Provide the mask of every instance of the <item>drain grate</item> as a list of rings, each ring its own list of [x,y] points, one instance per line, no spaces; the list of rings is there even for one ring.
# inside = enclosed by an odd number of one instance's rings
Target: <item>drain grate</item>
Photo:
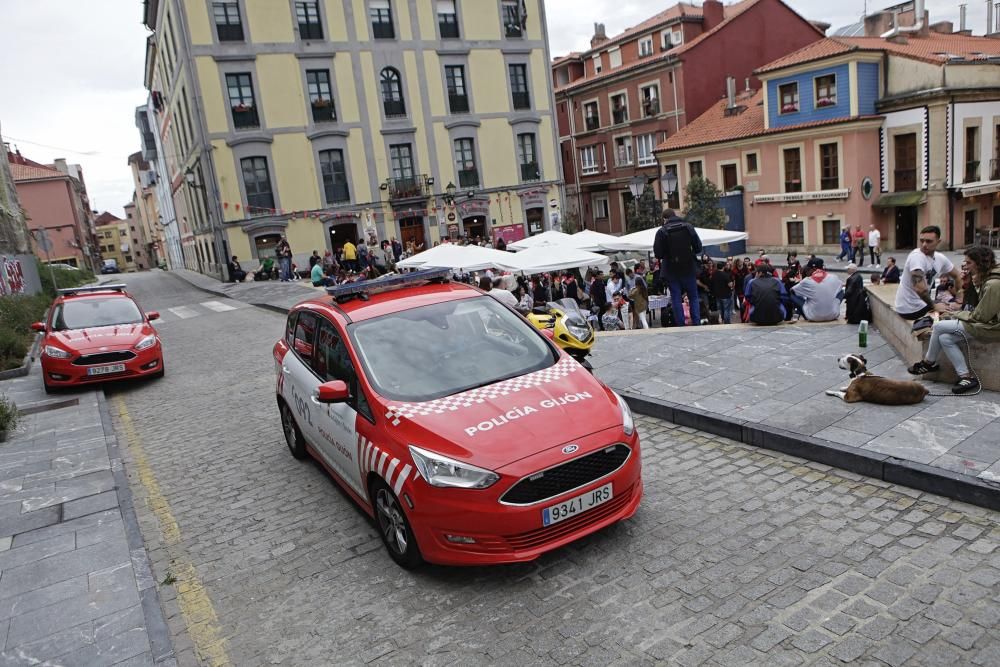
[[[23,416],[65,408],[79,405],[79,398],[68,398],[59,400],[51,401],[39,404],[33,404],[18,410],[19,414]]]

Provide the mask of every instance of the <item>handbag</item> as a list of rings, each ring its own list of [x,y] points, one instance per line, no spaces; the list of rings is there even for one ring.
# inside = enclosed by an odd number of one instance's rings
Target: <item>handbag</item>
[[[924,330],[932,327],[934,322],[930,316],[925,315],[914,321],[912,327],[912,333],[916,334]]]

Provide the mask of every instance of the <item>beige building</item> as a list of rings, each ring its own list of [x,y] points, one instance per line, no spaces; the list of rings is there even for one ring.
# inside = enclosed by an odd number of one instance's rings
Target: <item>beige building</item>
[[[155,171],[143,157],[140,151],[129,156],[128,162],[131,169],[134,188],[132,204],[136,230],[132,235],[136,250],[136,262],[139,268],[152,268],[166,263],[165,245],[155,189],[157,176]]]
[[[132,241],[129,219],[123,220],[105,211],[96,218],[95,232],[102,261],[114,259],[121,273],[135,271],[137,267],[133,250],[134,245]],[[127,204],[125,208],[127,216],[132,204]]]

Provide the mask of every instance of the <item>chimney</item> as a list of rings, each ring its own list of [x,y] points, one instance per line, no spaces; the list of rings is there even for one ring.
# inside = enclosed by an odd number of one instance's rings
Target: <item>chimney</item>
[[[706,32],[718,25],[724,20],[724,10],[722,2],[718,0],[704,0],[702,7],[703,22],[702,23],[702,29]]]
[[[929,28],[930,32],[942,34],[952,34],[954,31],[954,24],[950,21],[940,21],[930,25]]]
[[[986,0],[986,6],[987,11],[986,18],[986,34],[994,33],[993,6],[993,0]]]
[[[69,172],[68,166],[65,158],[58,158],[54,160],[54,168],[59,171],[67,175]]]
[[[750,77],[746,77],[745,80],[745,92],[749,94],[751,91],[750,81]]]
[[[959,31],[963,33],[966,29],[966,22],[967,4],[961,4],[959,8],[960,8]]]
[[[736,104],[736,81],[734,77],[726,77],[727,108],[732,109]]]
[[[606,35],[605,25],[602,23],[594,23],[594,34],[590,42],[591,48],[595,48],[600,45],[609,41]]]

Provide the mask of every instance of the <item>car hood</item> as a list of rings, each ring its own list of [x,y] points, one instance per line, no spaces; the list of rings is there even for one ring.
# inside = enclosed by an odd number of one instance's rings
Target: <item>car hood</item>
[[[130,347],[147,335],[155,333],[152,327],[145,323],[139,323],[81,329],[54,331],[50,332],[48,340],[68,349],[83,353],[90,353],[105,348],[112,350]]]
[[[622,425],[621,409],[607,388],[570,357],[564,356],[556,365],[544,370],[428,402],[410,403],[388,402],[386,415],[390,432],[400,441],[485,468],[495,470],[544,450],[605,429]]]

